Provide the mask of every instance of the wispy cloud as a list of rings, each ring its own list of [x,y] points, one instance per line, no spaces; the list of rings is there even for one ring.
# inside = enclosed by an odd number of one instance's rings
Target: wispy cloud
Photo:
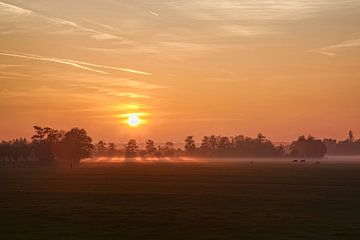
[[[70,86],[68,87],[76,89],[78,93],[80,89],[81,90],[87,90],[92,91],[106,95],[114,97],[124,98],[141,99],[146,99],[151,97],[143,94],[133,92],[134,89],[128,88],[130,87],[124,86],[111,84],[104,82],[102,84],[92,83],[84,83],[78,82],[80,83],[71,83],[67,85]],[[147,89],[147,83],[144,83],[143,86],[144,89]],[[129,79],[125,81],[131,82],[134,81]],[[135,89],[138,90],[140,89]]]
[[[117,95],[118,97],[122,97],[137,98],[150,98],[150,97],[145,95],[139,94],[128,92],[121,92],[123,93],[118,93]]]
[[[104,98],[103,101],[105,106],[124,106],[124,104],[132,104],[136,103],[136,107],[141,106],[138,104],[151,104],[151,106],[155,106],[160,101],[161,101],[159,97],[155,98],[152,97],[152,91],[156,91],[158,89],[165,87],[146,82],[137,81],[132,79],[124,78],[114,78],[110,76],[103,75],[95,79],[90,77],[81,79],[78,78],[69,82],[65,87],[71,92],[75,92],[81,95],[100,96]]]
[[[106,29],[117,31],[118,29],[112,26],[106,24],[93,21],[92,21],[88,19],[81,19],[86,22],[94,25],[99,26]]]
[[[47,18],[47,19],[54,23],[64,25],[66,25],[77,28],[82,28],[77,24],[75,23],[64,19],[53,17],[52,18],[48,17]]]
[[[13,64],[0,64],[0,69],[12,68],[16,67],[20,67],[23,65]]]
[[[25,55],[14,53],[0,52],[0,55],[4,56],[20,58],[29,59],[34,60],[51,62],[58,63],[71,66],[77,68],[78,68],[89,71],[104,74],[109,74],[106,72],[94,69],[75,63],[68,60],[59,59],[55,58],[50,58],[42,56],[30,55]]]
[[[29,10],[13,5],[2,2],[0,2],[0,9],[3,11],[7,12],[11,14],[14,14],[15,16],[24,15],[32,14],[33,12]]]
[[[10,14],[16,17],[21,15],[28,16],[30,15],[34,16],[39,17],[46,20],[48,22],[59,25],[68,26],[75,29],[75,30],[88,32],[92,34],[91,38],[98,40],[118,40],[123,42],[124,43],[130,43],[131,41],[125,39],[119,36],[94,29],[89,27],[83,26],[73,21],[68,20],[61,18],[52,16],[48,16],[40,13],[35,12],[31,10],[27,9],[14,5],[6,3],[0,2],[0,15],[2,11]],[[97,24],[100,25],[102,24]]]
[[[264,28],[266,27],[252,26],[247,26],[241,25],[229,24],[227,25],[222,26],[219,28],[225,32],[223,33],[225,33],[231,36],[237,36],[246,37],[262,35],[267,34],[275,33],[276,32],[274,29]]]
[[[152,11],[149,11],[150,14],[154,16],[159,17],[160,15],[156,12]]]
[[[119,71],[126,72],[143,75],[153,75],[150,73],[146,72],[132,69],[116,67],[112,66],[102,65],[85,62],[79,61],[77,61],[65,59],[65,60],[70,62],[72,63],[84,65],[94,67],[106,69],[115,70]]]
[[[241,0],[243,1],[225,0],[210,1],[200,0],[195,0],[191,1],[172,1],[170,4],[175,8],[194,18],[201,20],[207,20],[211,21],[220,19],[245,20],[281,20],[300,19],[308,17],[319,11],[323,10],[325,8],[336,8],[347,7],[360,4],[357,0],[328,1],[318,0],[279,0],[275,1],[263,0]]]
[[[360,38],[358,39],[344,41],[340,43],[332,45],[325,47],[315,49],[308,51],[311,52],[319,53],[321,54],[332,57],[337,55],[337,53],[339,50],[348,48],[352,47],[356,47],[360,46]]]
[[[6,78],[7,77],[15,78],[16,77],[21,77],[26,78],[30,77],[30,75],[17,72],[5,71],[1,71],[0,73],[0,77]]]
[[[145,89],[150,90],[155,89],[166,88],[165,86],[161,86],[159,85],[146,83],[146,85],[144,82],[133,80],[123,79],[119,79],[116,81],[118,81],[117,85],[131,88],[140,89]]]
[[[71,66],[77,68],[85,70],[102,74],[108,74],[110,73],[104,71],[92,68],[91,67],[106,69],[117,70],[117,71],[128,72],[143,75],[152,75],[149,73],[145,72],[131,69],[115,67],[111,66],[102,65],[85,62],[59,58],[48,57],[36,55],[20,53],[4,52],[0,52],[0,55],[4,56],[20,58],[27,59],[42,61],[52,62]]]
[[[51,17],[46,17],[48,21],[55,23],[55,24],[66,25],[77,29],[77,30],[89,32],[93,34],[91,37],[94,39],[99,40],[119,40],[125,42],[123,43],[128,43],[131,41],[126,40],[123,38],[118,36],[93,29],[94,28],[85,27],[79,24],[72,21],[66,20],[61,18]]]

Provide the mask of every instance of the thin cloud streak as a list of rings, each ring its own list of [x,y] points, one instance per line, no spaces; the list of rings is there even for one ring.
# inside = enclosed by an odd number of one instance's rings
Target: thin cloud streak
[[[154,16],[158,17],[161,16],[157,13],[153,11],[149,11],[150,14]]]
[[[95,30],[91,28],[82,26],[77,23],[67,20],[61,18],[51,17],[46,17],[48,20],[57,24],[66,25],[76,28],[79,30],[83,31],[87,31],[93,33],[92,38],[98,40],[120,40],[128,43],[131,41],[126,41],[124,38],[110,34],[102,32],[102,31]]]
[[[56,17],[51,17],[23,8],[19,7],[15,5],[0,2],[0,10],[4,10],[13,14],[15,14],[15,16],[26,15],[31,15],[35,16],[40,17],[52,23],[57,24],[68,26],[75,28],[81,31],[86,31],[94,34],[90,37],[97,40],[119,40],[125,43],[131,43],[131,41],[127,40],[124,39],[124,38],[100,31],[87,27],[82,26],[75,22]]]
[[[151,73],[140,71],[132,69],[122,68],[110,66],[96,64],[85,62],[71,60],[67,60],[67,61],[79,64],[95,67],[108,69],[121,71],[126,72],[138,74],[143,75],[152,75]]]
[[[0,52],[0,55],[5,56],[20,58],[29,59],[35,60],[52,62],[57,63],[63,64],[78,68],[85,70],[103,74],[108,74],[108,73],[103,71],[97,70],[87,67],[83,66],[73,62],[61,60],[62,59],[50,58],[49,58],[41,56],[21,55],[21,54],[10,53]]]
[[[311,52],[322,54],[328,56],[333,57],[337,55],[336,51],[346,48],[355,47],[360,46],[360,38],[358,39],[344,41],[340,43],[325,47],[315,49],[308,51]]]
[[[293,20],[306,18],[315,14],[325,8],[345,8],[350,6],[359,5],[358,1],[354,0],[333,1],[313,0],[295,0],[291,1],[285,0],[270,1],[266,0],[244,0],[242,1],[226,0],[208,1],[200,0],[195,0],[191,1],[171,1],[169,4],[180,11],[184,11],[188,15],[199,20],[217,20],[221,19],[244,20],[261,20],[265,21],[270,20]]]
[[[21,67],[23,65],[9,64],[0,64],[0,69],[11,68],[17,67]]]
[[[132,92],[123,87],[122,89],[117,88],[119,87],[109,86],[109,85],[105,83],[105,87],[103,82],[100,86],[95,85],[80,83],[72,83],[67,85],[71,88],[82,90],[87,89],[85,90],[95,91],[99,93],[115,97],[128,98],[138,98],[147,99],[151,97],[146,95],[145,95]]]
[[[0,52],[0,55],[5,56],[21,58],[28,59],[58,63],[68,65],[77,68],[93,72],[104,74],[110,74],[107,72],[91,68],[89,67],[94,67],[106,69],[116,70],[124,72],[128,72],[143,75],[152,75],[149,73],[131,69],[108,66],[90,63],[86,62],[78,61],[67,59],[55,58],[45,57],[43,56],[19,53],[4,52]]]
[[[4,8],[3,9],[3,10],[16,14],[17,16],[25,14],[32,14],[33,12],[29,10],[13,5],[2,2],[0,2],[0,7]]]

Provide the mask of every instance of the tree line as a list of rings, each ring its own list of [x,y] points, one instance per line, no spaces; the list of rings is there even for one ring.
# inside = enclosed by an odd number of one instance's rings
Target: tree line
[[[29,141],[23,138],[17,139],[10,141],[2,141],[0,144],[0,162],[36,161],[42,163],[49,163],[60,162],[74,164],[79,163],[81,159],[91,157],[93,149],[92,139],[89,137],[84,129],[74,128],[68,131],[54,129],[47,127],[43,128],[35,125],[34,129],[35,133]]]
[[[326,152],[326,146],[322,141],[310,136],[306,138],[302,136],[297,140],[288,146],[281,145],[276,146],[262,134],[258,134],[256,138],[240,135],[232,137],[211,135],[209,136],[204,136],[198,145],[192,136],[188,136],[184,141],[184,149],[176,148],[174,143],[168,142],[162,145],[156,143],[150,139],[145,142],[145,146],[142,150],[135,139],[128,140],[128,143],[120,147],[113,143],[107,143],[100,141],[94,145],[94,156],[104,156],[111,157],[115,156],[136,157],[177,157],[182,156],[205,157],[222,157],[226,158],[237,157],[284,157],[288,156],[301,157],[323,157]]]
[[[74,164],[79,163],[82,159],[94,156],[123,156],[129,158],[140,157],[145,158],[178,157],[182,156],[205,157],[224,157],[228,158],[235,157],[312,157],[320,158],[328,154],[348,155],[351,154],[360,154],[360,140],[355,140],[353,133],[350,130],[348,139],[341,141],[337,141],[333,139],[318,139],[312,136],[301,136],[290,144],[286,145],[275,146],[270,140],[260,133],[254,138],[241,135],[233,136],[218,136],[212,135],[203,137],[199,143],[195,141],[193,136],[186,137],[183,148],[176,148],[174,143],[170,142],[163,144],[157,144],[151,139],[147,140],[144,147],[140,148],[136,140],[132,139],[123,145],[119,146],[114,143],[108,143],[101,141],[93,144],[91,138],[84,129],[77,128],[73,128],[67,131],[61,130],[57,130],[52,128],[35,126],[33,136],[29,142],[27,139],[21,138],[9,141],[2,141],[0,144],[0,162],[36,161],[42,163],[52,163],[57,162]]]
[[[356,140],[355,140],[353,132],[350,129],[347,139],[340,141],[335,140],[337,139],[324,139],[324,143],[326,144],[327,148],[327,153],[333,155],[360,155],[360,139]]]

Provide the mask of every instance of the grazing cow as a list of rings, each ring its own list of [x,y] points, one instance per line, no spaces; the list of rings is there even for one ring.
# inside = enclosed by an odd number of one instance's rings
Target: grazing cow
[[[321,163],[318,161],[315,163],[317,165]]]
[[[300,160],[300,163],[305,163],[307,161],[303,159],[304,160]]]
[[[294,160],[291,162],[296,163],[298,162],[298,160]]]
[[[251,161],[250,164],[253,164],[255,162]]]

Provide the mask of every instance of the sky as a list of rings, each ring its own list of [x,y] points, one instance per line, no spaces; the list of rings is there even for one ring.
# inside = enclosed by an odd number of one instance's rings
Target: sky
[[[141,141],[150,138],[160,141],[181,141],[188,135],[194,135],[198,140],[202,136],[211,134],[232,135],[241,134],[253,136],[260,132],[274,141],[289,141],[302,134],[345,139],[350,128],[360,139],[360,0],[276,0],[92,0],[85,1],[65,0],[59,1],[37,0],[0,0],[0,139],[10,139],[22,136],[31,137],[33,125],[48,126],[60,129],[75,127],[85,128],[93,139],[117,142],[123,142],[133,137]],[[134,113],[143,120],[138,127],[130,127],[125,120]]]

